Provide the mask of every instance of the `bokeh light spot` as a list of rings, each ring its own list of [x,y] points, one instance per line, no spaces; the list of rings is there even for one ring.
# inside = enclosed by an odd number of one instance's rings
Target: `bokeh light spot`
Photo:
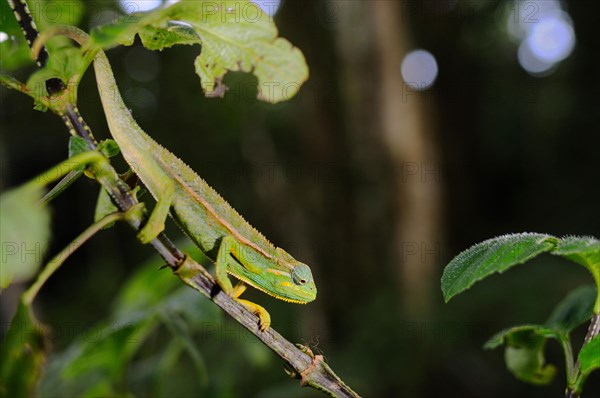
[[[562,60],[569,56],[573,49],[575,44],[575,34],[569,18],[562,12],[558,12],[546,16],[542,19],[532,28],[528,37],[529,45],[532,51],[538,58],[548,62],[557,62]]]
[[[413,89],[418,91],[428,89],[434,82],[438,73],[438,65],[433,55],[428,51],[419,49],[409,52],[402,61],[401,68],[402,77],[406,84],[410,86]]]

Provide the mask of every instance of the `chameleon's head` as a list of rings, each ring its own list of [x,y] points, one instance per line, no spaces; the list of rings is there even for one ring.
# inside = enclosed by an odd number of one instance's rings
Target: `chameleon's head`
[[[297,262],[291,272],[291,285],[289,290],[290,299],[304,303],[313,301],[316,297],[317,292],[311,270],[306,264]]]
[[[290,271],[280,274],[279,278],[278,287],[279,287],[277,296],[281,299],[297,303],[307,303],[315,300],[317,292],[316,286],[309,266],[296,260],[281,248],[277,248],[278,263]]]

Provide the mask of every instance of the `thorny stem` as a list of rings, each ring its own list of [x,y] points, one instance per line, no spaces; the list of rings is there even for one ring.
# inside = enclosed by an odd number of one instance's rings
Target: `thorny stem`
[[[300,349],[288,341],[272,328],[264,332],[259,330],[256,317],[243,306],[224,293],[205,269],[177,248],[165,234],[161,233],[151,244],[163,258],[171,269],[187,284],[191,286],[216,304],[244,327],[252,333],[294,369],[290,376],[301,379],[301,383],[322,391],[333,397],[344,397],[355,398],[360,397],[339,378],[327,364],[321,355],[313,356],[309,349]],[[108,162],[111,172],[103,175],[98,181],[108,191],[120,212],[126,212],[132,207],[138,204],[134,194],[120,177]],[[65,113],[61,115],[71,134],[80,136],[86,140],[91,150],[97,150],[97,144],[90,129],[75,107],[69,107]],[[128,221],[133,228],[138,230],[142,224],[137,218],[129,218]],[[30,48],[33,44],[38,33],[35,29],[36,35],[28,37]],[[21,13],[21,20],[28,19],[32,21],[30,13]],[[25,9],[20,11],[27,11],[26,2],[22,0],[25,5]],[[31,23],[29,28],[34,29],[35,25]],[[48,90],[52,96],[55,90]],[[28,34],[22,24],[24,34]],[[9,0],[9,5],[13,6],[13,2]]]

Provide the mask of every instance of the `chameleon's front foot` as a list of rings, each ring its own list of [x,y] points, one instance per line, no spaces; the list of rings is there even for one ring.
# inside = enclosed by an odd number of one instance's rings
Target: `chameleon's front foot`
[[[144,244],[150,243],[153,240],[166,228],[164,222],[160,223],[161,222],[152,222],[154,219],[150,218],[143,228],[138,232],[137,237],[140,242]]]

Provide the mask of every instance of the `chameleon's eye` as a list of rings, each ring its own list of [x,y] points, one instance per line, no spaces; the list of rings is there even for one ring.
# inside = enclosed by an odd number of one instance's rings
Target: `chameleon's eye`
[[[310,269],[307,265],[300,263],[294,267],[291,277],[294,284],[299,285],[304,285],[312,280],[312,275]]]

